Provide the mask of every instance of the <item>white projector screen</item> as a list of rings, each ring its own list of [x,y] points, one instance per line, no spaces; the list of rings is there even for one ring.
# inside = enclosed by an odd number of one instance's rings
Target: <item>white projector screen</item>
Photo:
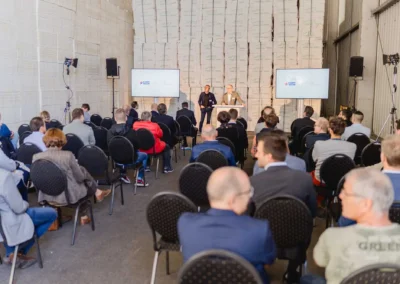
[[[329,83],[329,69],[277,69],[276,74],[276,99],[328,99]]]
[[[131,74],[132,78],[132,96],[139,97],[179,97],[180,79],[180,69],[133,69]]]

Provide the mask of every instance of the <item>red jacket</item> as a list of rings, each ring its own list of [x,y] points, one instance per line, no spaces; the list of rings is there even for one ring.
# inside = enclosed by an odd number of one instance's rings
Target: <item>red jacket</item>
[[[153,134],[155,141],[155,149],[156,153],[160,153],[160,152],[164,151],[166,145],[165,142],[164,142],[159,139],[163,137],[163,132],[159,125],[150,121],[138,121],[133,124],[133,129],[136,130],[143,128],[148,130]],[[153,153],[153,149],[145,150],[140,149],[140,151],[146,153],[151,154]]]

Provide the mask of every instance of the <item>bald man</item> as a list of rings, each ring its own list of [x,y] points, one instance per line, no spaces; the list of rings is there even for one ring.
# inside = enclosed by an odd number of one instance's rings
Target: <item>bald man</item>
[[[244,105],[244,103],[237,92],[233,90],[233,86],[231,85],[227,85],[226,88],[226,93],[223,95],[222,102],[223,105],[236,105],[237,100],[240,103],[238,104]]]
[[[212,249],[221,249],[233,252],[241,256],[254,265],[262,278],[264,283],[269,283],[267,275],[263,266],[273,264],[276,254],[275,246],[268,221],[255,219],[245,215],[240,215],[246,211],[249,201],[253,194],[253,189],[250,184],[249,178],[245,172],[235,167],[225,167],[214,171],[209,180],[207,186],[207,192],[211,208],[205,213],[185,213],[178,219],[178,232],[185,263],[191,257],[197,253]]]

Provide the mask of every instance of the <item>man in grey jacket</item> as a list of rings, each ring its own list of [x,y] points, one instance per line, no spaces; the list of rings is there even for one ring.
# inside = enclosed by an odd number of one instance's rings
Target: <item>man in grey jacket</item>
[[[15,255],[15,246],[25,242],[29,241],[18,253],[18,267],[23,268],[29,267],[37,261],[33,258],[26,255],[34,243],[33,234],[36,233],[38,238],[43,235],[57,218],[57,212],[53,209],[49,207],[41,208],[29,208],[29,204],[23,200],[16,187],[14,179],[11,173],[5,169],[0,169],[0,208],[1,224],[6,240],[2,240],[2,235],[0,235],[0,241],[3,242],[6,250],[6,255],[3,260],[5,264],[11,264]]]
[[[88,145],[95,145],[96,141],[95,140],[93,129],[89,126],[84,124],[84,114],[82,109],[78,108],[75,108],[72,113],[72,117],[73,121],[69,124],[65,126],[64,125],[63,132],[66,134],[70,133],[74,134],[80,138],[85,146]]]

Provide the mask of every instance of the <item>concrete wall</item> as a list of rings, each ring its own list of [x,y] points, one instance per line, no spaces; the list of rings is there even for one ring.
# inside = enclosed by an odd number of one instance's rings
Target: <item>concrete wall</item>
[[[98,113],[103,116],[111,116],[112,87],[111,80],[106,78],[105,59],[109,57],[117,57],[121,70],[121,79],[116,81],[116,104],[121,105],[126,101],[130,92],[130,73],[133,63],[133,33],[132,29],[133,21],[131,2],[126,0],[10,0],[2,2],[0,13],[0,61],[0,110],[3,122],[14,130],[22,123],[26,123],[43,110],[49,111],[52,117],[64,122],[64,106],[71,93],[66,88],[63,79],[63,63],[66,56],[79,58],[78,69],[71,68],[70,76],[65,75],[65,80],[74,92],[71,100],[72,108],[78,107],[85,102],[91,105],[92,113]]]

